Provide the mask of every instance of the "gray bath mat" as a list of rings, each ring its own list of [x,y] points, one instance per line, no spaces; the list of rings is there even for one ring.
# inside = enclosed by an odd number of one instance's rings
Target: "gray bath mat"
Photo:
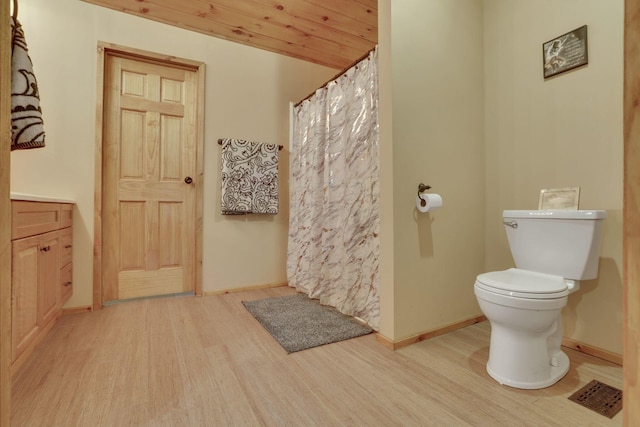
[[[361,336],[371,333],[372,329],[351,317],[344,315],[332,307],[320,305],[318,301],[301,294],[242,302],[247,309],[289,354],[310,348]]]

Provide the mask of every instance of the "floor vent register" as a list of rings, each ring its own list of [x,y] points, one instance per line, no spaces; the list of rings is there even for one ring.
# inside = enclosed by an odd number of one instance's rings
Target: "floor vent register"
[[[613,418],[622,408],[622,391],[618,389],[595,380],[592,381],[569,397],[569,400],[573,401],[596,412],[609,418]]]

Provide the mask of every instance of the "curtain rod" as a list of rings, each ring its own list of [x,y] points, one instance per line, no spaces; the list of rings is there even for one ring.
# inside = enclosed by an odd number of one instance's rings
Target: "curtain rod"
[[[343,75],[354,66],[361,62],[363,60],[367,58],[370,54],[372,52],[377,48],[375,46],[367,52],[344,69],[322,85],[304,98],[295,104],[294,108],[298,106],[306,100],[310,98],[315,94],[317,90],[325,88],[331,82],[336,80]]]
[[[218,144],[221,145],[223,144],[223,139],[218,139]],[[283,146],[282,145],[278,145],[278,149],[280,152],[283,148]]]

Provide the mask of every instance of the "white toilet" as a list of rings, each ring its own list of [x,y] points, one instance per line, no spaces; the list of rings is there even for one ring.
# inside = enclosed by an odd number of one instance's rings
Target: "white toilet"
[[[597,278],[599,250],[602,234],[603,220],[608,216],[604,210],[542,210],[538,211],[506,210],[502,214],[512,255],[517,268],[480,274],[475,281],[474,289],[481,309],[491,324],[490,354],[486,369],[490,376],[503,385],[524,389],[539,389],[553,385],[565,375],[569,368],[569,359],[561,349],[562,329],[561,309],[567,304],[568,295],[579,288],[579,280]]]

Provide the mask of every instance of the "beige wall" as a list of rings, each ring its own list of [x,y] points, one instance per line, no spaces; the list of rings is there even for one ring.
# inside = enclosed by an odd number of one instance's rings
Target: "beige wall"
[[[92,277],[96,87],[96,45],[99,40],[159,53],[206,62],[203,280],[204,292],[238,287],[286,282],[285,262],[288,221],[288,194],[287,190],[288,156],[286,149],[281,152],[281,213],[275,216],[224,217],[219,214],[219,147],[216,140],[221,137],[236,137],[288,145],[289,129],[289,102],[299,100],[335,74],[335,70],[164,25],[73,0],[20,0],[20,14],[40,88],[47,140],[47,148],[12,153],[12,191],[77,200],[77,207],[74,228],[74,294],[67,307],[91,305],[92,299]]]
[[[393,164],[393,126],[392,113],[393,109],[392,88],[392,81],[391,22],[390,18],[391,4],[390,0],[378,0],[378,73],[379,95],[379,128],[380,182],[380,269],[379,286],[380,308],[380,324],[379,333],[390,340],[394,338],[395,315],[394,298],[394,240],[393,223],[394,213]]]
[[[391,41],[393,156],[394,324],[392,338],[397,341],[481,314],[473,292],[474,277],[484,270],[484,204],[483,87],[482,2],[463,0],[426,1],[422,0],[391,1],[390,13]],[[418,213],[414,204],[420,182],[433,186],[431,191],[442,195],[444,206],[431,214]]]
[[[544,1],[485,0],[484,32],[485,68],[486,223],[486,270],[510,267],[512,262],[501,220],[502,209],[536,209],[540,188],[581,187],[580,209],[606,209],[609,216],[605,224],[598,280],[583,281],[581,290],[569,296],[568,306],[563,311],[565,337],[622,354],[622,222],[623,142],[622,113],[623,51],[623,1],[580,0]],[[588,29],[589,65],[546,80],[542,77],[542,43],[586,24]]]
[[[481,272],[509,267],[512,262],[500,220],[502,208],[536,208],[539,188],[581,185],[581,207],[608,209],[599,280],[584,282],[565,310],[565,336],[621,354],[622,64],[622,2],[583,1],[465,0],[380,0],[381,186],[381,333],[396,341],[480,314],[473,292],[474,277]],[[144,20],[73,0],[20,0],[20,13],[40,84],[48,144],[45,149],[12,153],[12,191],[77,199],[74,266],[75,293],[68,306],[91,305],[93,226],[95,78],[96,43],[100,40],[206,62],[205,174],[203,290],[207,291],[286,281],[287,184],[282,180],[281,214],[271,218],[230,218],[219,215],[219,137],[243,137],[288,145],[288,101],[297,101],[335,74],[334,70]],[[590,63],[587,67],[544,82],[541,76],[541,42],[588,23]],[[418,183],[430,184],[444,198],[444,207],[432,214],[417,214],[414,203]],[[282,161],[285,166],[289,158],[284,149]],[[284,165],[281,176],[289,175]],[[241,250],[243,258],[232,255]]]
[[[382,151],[392,145],[393,171],[382,175],[382,189],[392,185],[393,201],[382,204],[393,213],[382,216],[384,226],[393,221],[392,236],[382,235],[382,242],[393,245],[393,259],[382,257],[382,289],[394,289],[381,303],[393,306],[393,319],[385,322],[385,310],[381,312],[383,334],[397,341],[481,314],[472,291],[475,277],[479,272],[509,268],[513,263],[501,221],[502,209],[536,209],[540,188],[581,186],[581,208],[608,210],[601,255],[599,279],[583,282],[580,290],[571,296],[563,314],[566,337],[616,353],[622,353],[622,67],[623,1],[567,1],[488,0],[482,1],[448,0],[406,0],[399,2],[380,0],[380,9],[381,32],[381,51],[387,31],[391,48],[387,58],[381,53],[381,66],[389,65],[393,76],[380,81],[381,93],[391,93],[392,113],[381,108],[381,136],[385,125],[391,127],[392,136],[381,140]],[[541,43],[587,23],[589,27],[589,66],[545,81],[542,77]],[[417,184],[423,181],[444,197],[444,207],[431,215],[417,214],[413,205]]]

